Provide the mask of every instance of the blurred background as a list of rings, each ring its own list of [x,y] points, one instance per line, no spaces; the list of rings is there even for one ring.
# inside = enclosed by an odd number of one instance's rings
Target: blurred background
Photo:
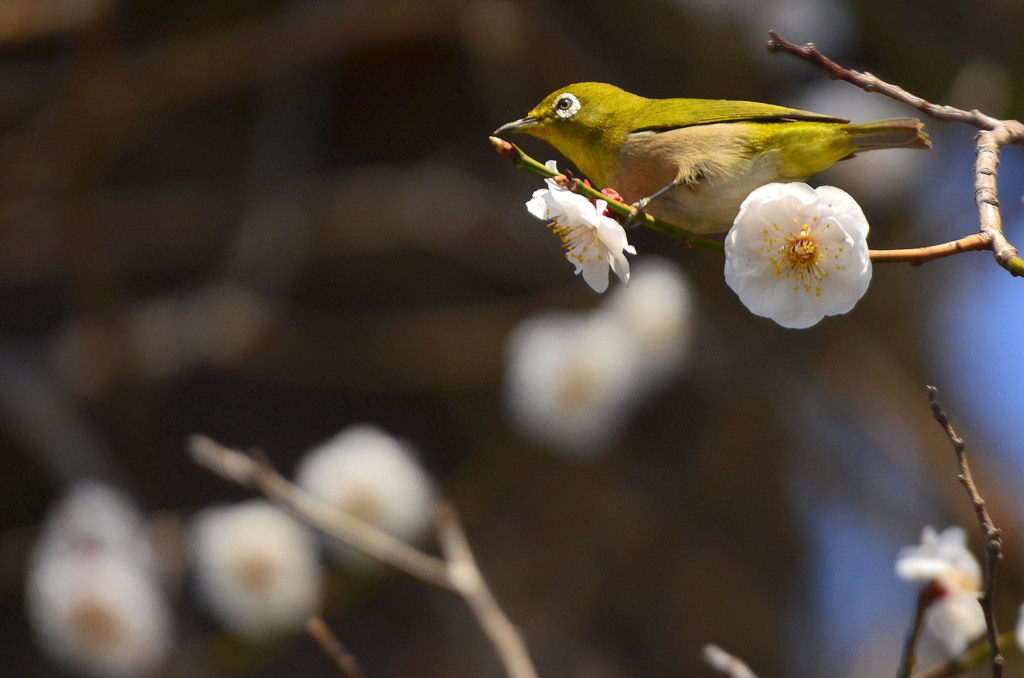
[[[559,361],[529,370],[516,343],[525,323],[570,323],[631,305],[617,280],[602,298],[573,275],[556,238],[523,207],[541,180],[493,153],[486,136],[563,84],[603,80],[643,95],[759,100],[862,120],[913,114],[764,47],[769,28],[931,99],[1014,119],[1024,117],[1022,3],[885,0],[560,0],[0,0],[0,651],[8,676],[75,675],[54,661],[25,618],[27,565],[48,508],[79,480],[97,480],[125,490],[157,529],[175,641],[157,676],[330,676],[335,671],[306,636],[247,646],[223,630],[195,600],[182,530],[205,505],[248,497],[190,463],[185,437],[199,431],[231,446],[263,448],[287,476],[307,450],[353,424],[370,423],[408,442],[441,491],[459,507],[482,570],[532,650],[541,677],[711,676],[698,649],[711,641],[743,657],[760,676],[892,675],[916,593],[892,571],[898,549],[918,541],[923,526],[963,525],[980,556],[975,517],[958,482],[952,449],[928,410],[923,385],[935,383],[958,431],[967,438],[977,481],[1007,542],[997,612],[1002,629],[1011,629],[1024,594],[1024,420],[1018,387],[1024,377],[1022,287],[982,252],[926,264],[877,266],[869,292],[852,313],[794,332],[748,313],[724,283],[720,256],[680,247],[655,233],[631,231],[637,287],[647,266],[673,271],[665,306],[679,350],[657,371],[632,372],[646,384],[614,382],[599,417],[557,420],[543,431],[515,400],[516,375],[556,373]],[[371,677],[501,676],[501,668],[461,602],[399,574],[334,571],[328,579],[324,617]],[[865,207],[875,248],[933,245],[974,231],[972,129],[928,123],[935,146],[929,153],[874,152],[814,178],[846,189]],[[1017,148],[1003,153],[999,185],[1009,239],[1021,244],[1024,167]],[[539,141],[513,138],[540,161],[558,156]],[[560,334],[567,361],[591,349]],[[1024,660],[1013,654],[1007,675],[1024,675]]]

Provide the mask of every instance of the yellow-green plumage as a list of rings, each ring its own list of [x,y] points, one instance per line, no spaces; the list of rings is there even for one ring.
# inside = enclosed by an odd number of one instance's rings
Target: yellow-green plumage
[[[647,99],[604,83],[576,83],[548,95],[526,117],[499,128],[495,133],[523,132],[544,140],[566,157],[596,186],[615,188],[629,204],[648,197],[674,182],[678,185],[651,202],[647,212],[697,233],[728,230],[742,201],[755,187],[774,181],[799,181],[861,151],[894,147],[923,148],[931,147],[917,119],[901,118],[851,125],[848,120],[756,102],[695,99]]]

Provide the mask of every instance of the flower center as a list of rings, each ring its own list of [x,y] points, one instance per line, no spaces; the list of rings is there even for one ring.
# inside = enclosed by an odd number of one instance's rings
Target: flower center
[[[88,644],[99,647],[112,647],[121,641],[125,634],[124,625],[115,612],[98,601],[88,600],[81,602],[74,610],[72,618],[75,629]]]
[[[810,223],[801,225],[800,230],[787,235],[781,240],[769,237],[765,242],[774,247],[776,256],[772,256],[770,260],[775,269],[775,276],[783,276],[797,280],[792,290],[796,292],[803,288],[805,292],[813,292],[816,297],[821,296],[821,281],[828,277],[828,273],[821,264],[825,257],[824,249],[818,241],[818,237],[829,227],[828,223],[812,232]],[[780,230],[777,224],[772,224],[776,231]]]
[[[568,257],[580,263],[591,263],[596,252],[596,259],[602,259],[600,244],[596,229],[567,220],[556,219],[548,223],[553,233],[559,237]]]
[[[786,254],[787,262],[792,267],[804,267],[815,264],[822,256],[819,250],[818,244],[816,240],[804,231],[796,235],[791,235],[787,237],[787,249]]]
[[[256,592],[269,590],[279,575],[280,565],[275,557],[268,553],[248,553],[234,563],[235,573],[239,582],[245,590]]]

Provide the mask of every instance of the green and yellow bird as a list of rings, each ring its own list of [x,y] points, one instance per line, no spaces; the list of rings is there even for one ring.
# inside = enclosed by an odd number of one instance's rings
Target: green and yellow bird
[[[757,186],[776,181],[799,181],[861,151],[888,148],[930,148],[919,119],[897,118],[853,125],[846,119],[756,102],[675,98],[650,100],[608,84],[589,82],[568,85],[547,96],[525,117],[500,127],[493,134],[524,132],[547,142],[573,163],[597,188],[612,187],[627,201],[655,216],[697,233],[728,231],[744,198]]]

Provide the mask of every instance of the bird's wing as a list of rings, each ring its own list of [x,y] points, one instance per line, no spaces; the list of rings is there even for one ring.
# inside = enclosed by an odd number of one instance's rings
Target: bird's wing
[[[689,100],[686,115],[680,116],[678,106],[671,105],[672,100],[655,100],[651,105],[644,107],[642,117],[644,123],[631,130],[632,134],[648,132],[658,132],[692,126],[729,122],[751,121],[756,122],[784,122],[793,120],[839,123],[849,123],[848,119],[830,116],[763,103],[726,100]]]

